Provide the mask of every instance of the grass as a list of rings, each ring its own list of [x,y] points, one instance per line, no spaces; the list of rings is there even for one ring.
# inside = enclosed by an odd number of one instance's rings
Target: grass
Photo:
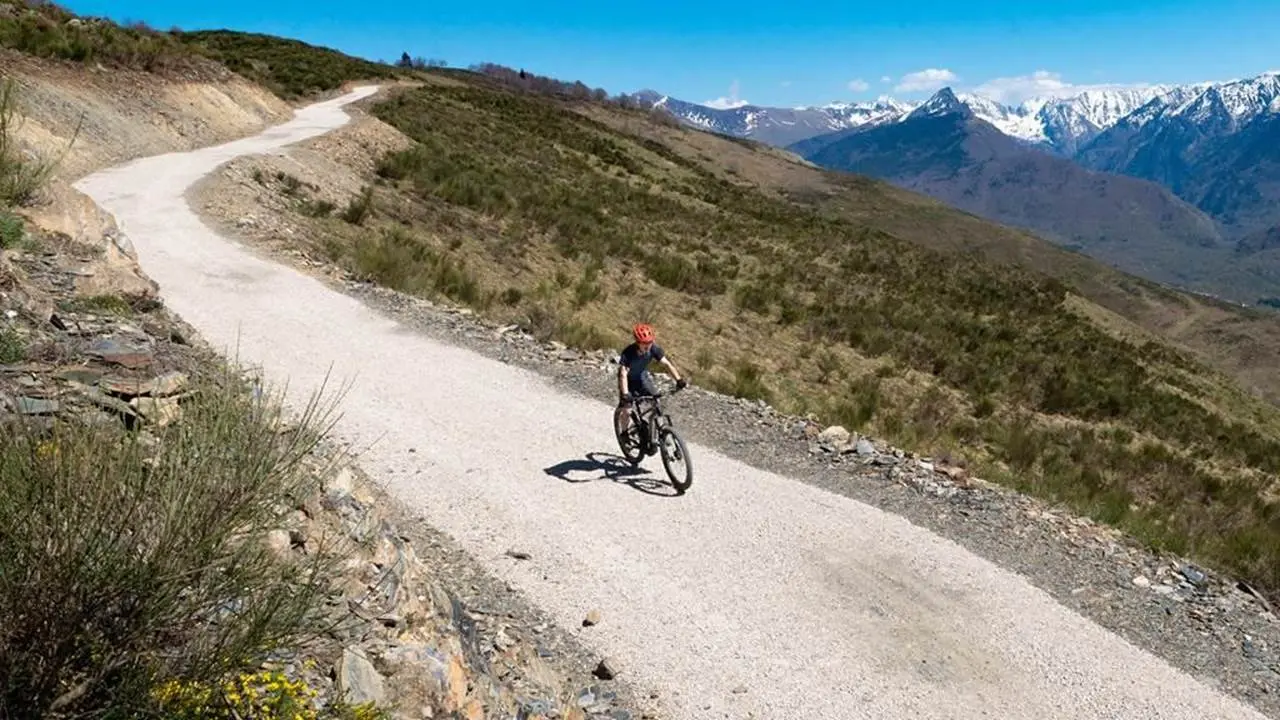
[[[127,298],[115,294],[101,294],[97,295],[74,297],[59,302],[59,306],[63,311],[91,313],[120,316],[128,316],[134,313],[134,308]]]
[[[335,90],[348,81],[380,79],[387,80],[413,76],[409,70],[350,56],[332,49],[269,35],[221,30],[183,32],[177,36],[185,46],[219,62],[236,73],[262,85],[285,100],[294,100]]]
[[[0,4],[8,9],[0,18],[0,47],[10,48],[37,57],[161,73],[205,67],[209,64],[171,33],[160,33],[140,22],[122,25],[105,19],[81,17],[54,3],[37,0],[33,2],[4,2]]]
[[[0,78],[0,208],[10,208],[27,204],[34,200],[36,194],[52,177],[54,171],[62,158],[51,159],[29,156],[16,142],[16,132],[22,121],[19,115],[18,98],[18,86],[11,77]],[[0,216],[0,242],[6,248],[15,246],[21,241],[22,233],[21,222],[9,212]],[[70,142],[64,155],[71,147]]]
[[[389,287],[424,295],[444,296],[570,344],[621,345],[630,322],[655,321],[670,352],[701,384],[880,435],[913,450],[964,460],[982,474],[1118,525],[1159,546],[1183,552],[1280,592],[1280,521],[1270,497],[1280,461],[1280,415],[1199,357],[1163,339],[1161,323],[1193,321],[1203,302],[1130,277],[1041,241],[867,179],[822,172],[792,162],[776,151],[653,122],[647,112],[529,90],[451,70],[449,80],[394,94],[371,111],[416,141],[415,147],[379,159],[374,208],[359,231],[327,218],[322,232],[330,257]],[[1151,332],[1129,337],[1098,317],[1109,314]],[[1066,264],[1046,273],[1051,260],[1063,258]]]
[[[314,491],[315,478],[299,464],[327,431],[327,413],[315,402],[290,429],[274,396],[254,397],[236,374],[226,369],[200,377],[180,421],[155,430],[152,443],[122,426],[59,420],[48,433],[13,422],[0,427],[0,665],[0,714],[13,718],[46,716],[52,710],[65,715],[129,713],[155,710],[154,689],[168,682],[207,683],[254,668],[272,651],[319,632],[326,591],[326,553],[290,561],[274,555],[263,538],[279,524],[277,505],[295,506]]]
[[[0,1],[8,11],[0,15],[0,46],[37,57],[153,73],[158,75],[211,78],[230,70],[269,89],[284,100],[295,100],[329,92],[349,81],[414,77],[416,70],[358,58],[328,48],[268,35],[221,30],[183,31],[177,28],[159,32],[141,22],[117,23],[105,18],[79,16],[53,2],[18,2]]]

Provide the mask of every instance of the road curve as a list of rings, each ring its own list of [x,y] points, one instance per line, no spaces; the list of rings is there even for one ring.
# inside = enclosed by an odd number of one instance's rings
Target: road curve
[[[698,476],[688,496],[654,497],[613,482],[563,482],[545,469],[615,449],[608,405],[559,392],[534,374],[425,337],[296,271],[260,258],[202,224],[182,196],[195,181],[237,155],[268,152],[338,127],[349,119],[341,106],[375,91],[365,88],[303,109],[290,121],[256,136],[214,147],[141,159],[91,175],[76,185],[114,215],[168,304],[216,346],[261,368],[299,400],[326,380],[351,383],[337,435],[365,451],[363,468],[568,627],[576,627],[589,609],[602,610],[604,623],[583,631],[586,644],[611,657],[630,680],[660,693],[672,718],[873,718],[879,720],[988,718],[1263,719],[1261,715],[1070,611],[1021,578],[901,518],[794,480],[749,467],[703,446],[691,446]],[[508,548],[524,549],[533,559],[517,563],[501,557]],[[574,471],[573,480],[587,479],[598,471]],[[645,465],[663,474],[655,457]]]

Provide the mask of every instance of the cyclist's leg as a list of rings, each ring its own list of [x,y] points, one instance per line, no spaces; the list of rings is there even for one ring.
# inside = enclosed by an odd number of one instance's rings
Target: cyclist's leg
[[[657,395],[657,389],[650,374],[646,372],[639,378],[639,382],[632,384],[632,398],[645,397],[652,397]],[[640,435],[649,443],[652,439],[648,437],[651,430],[650,423],[650,418],[652,411],[652,403],[644,402],[637,406],[637,417],[640,423]],[[652,450],[649,454],[653,454]]]

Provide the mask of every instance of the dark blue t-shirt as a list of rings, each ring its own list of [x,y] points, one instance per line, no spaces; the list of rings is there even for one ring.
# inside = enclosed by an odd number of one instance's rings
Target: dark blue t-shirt
[[[619,359],[620,364],[628,369],[628,385],[634,385],[639,384],[650,363],[656,361],[661,361],[664,356],[664,352],[658,344],[652,343],[647,352],[641,352],[638,343],[632,343],[623,350]]]

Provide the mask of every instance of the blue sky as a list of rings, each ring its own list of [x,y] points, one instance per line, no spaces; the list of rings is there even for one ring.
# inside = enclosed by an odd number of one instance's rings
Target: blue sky
[[[229,28],[290,36],[372,59],[397,59],[402,51],[463,66],[482,61],[496,62],[619,92],[650,88],[693,102],[730,98],[757,104],[788,106],[873,98],[881,94],[918,99],[945,83],[957,89],[996,88],[1008,102],[1044,89],[1111,84],[1174,83],[1242,78],[1280,67],[1280,0],[1072,0],[1066,3],[1002,0],[911,0],[868,3],[813,1],[797,6],[773,1],[747,0],[721,4],[502,0],[467,2],[435,0],[369,3],[331,0],[224,0],[200,4],[170,0],[76,0],[62,3],[76,13],[145,21],[159,28]]]

